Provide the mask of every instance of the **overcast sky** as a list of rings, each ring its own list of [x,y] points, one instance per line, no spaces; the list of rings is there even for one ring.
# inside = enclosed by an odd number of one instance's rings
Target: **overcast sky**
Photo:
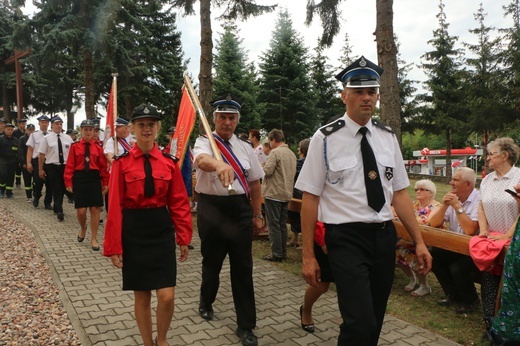
[[[433,38],[433,31],[439,27],[437,16],[439,12],[439,2],[430,0],[395,0],[393,5],[394,13],[394,31],[399,38],[401,58],[408,63],[420,64],[422,55],[433,48],[426,42]],[[346,31],[349,35],[353,54],[352,59],[363,55],[377,64],[375,36],[376,0],[356,1],[344,0],[342,4],[342,28],[332,47],[326,51],[331,66],[338,67],[340,54]],[[444,0],[449,35],[459,37],[457,46],[462,47],[461,42],[476,43],[476,37],[468,31],[477,27],[474,15],[482,2],[486,14],[485,25],[500,28],[512,27],[511,17],[505,18],[503,6],[509,4],[511,0]],[[239,34],[250,61],[258,65],[258,58],[268,50],[277,17],[277,12],[237,23]],[[286,8],[290,14],[294,27],[304,39],[306,45],[312,52],[321,34],[321,23],[317,16],[312,26],[308,27],[304,26],[306,0],[257,0],[256,4],[269,5],[278,3],[280,8]],[[185,57],[190,59],[189,71],[195,78],[198,74],[200,59],[200,24],[198,15],[178,18],[178,29],[182,34],[182,40]],[[212,24],[214,44],[223,23],[215,18],[222,14],[222,9],[212,8]],[[420,69],[414,68],[407,78],[421,81],[426,78]],[[35,11],[30,4],[31,0],[27,0],[26,14]],[[76,117],[77,124],[81,121],[81,114]],[[200,7],[197,2],[195,8]]]

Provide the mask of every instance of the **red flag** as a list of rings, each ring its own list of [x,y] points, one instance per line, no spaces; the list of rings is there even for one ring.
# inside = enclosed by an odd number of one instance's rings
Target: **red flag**
[[[187,90],[184,86],[183,91],[174,135],[172,139],[171,148],[171,154],[179,159],[179,165],[182,166],[188,145],[189,139],[194,127],[195,121],[195,109]]]
[[[117,81],[115,76],[114,76],[111,88],[107,109],[106,121],[105,136],[105,144],[106,140],[114,135],[113,126],[114,128],[114,117],[117,112]]]

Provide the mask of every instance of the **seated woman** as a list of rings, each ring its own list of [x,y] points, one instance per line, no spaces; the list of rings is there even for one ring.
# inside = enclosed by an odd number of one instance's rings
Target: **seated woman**
[[[405,240],[400,240],[396,246],[396,266],[402,269],[409,279],[409,283],[403,288],[407,291],[411,291],[411,296],[421,297],[431,293],[431,288],[428,283],[426,275],[418,273],[416,269],[418,264],[415,254],[415,247],[412,243]],[[440,203],[435,200],[436,188],[435,184],[431,180],[426,179],[415,182],[415,188],[416,200],[414,203],[414,207],[418,222],[421,225],[428,224],[428,217],[433,211],[440,207]]]

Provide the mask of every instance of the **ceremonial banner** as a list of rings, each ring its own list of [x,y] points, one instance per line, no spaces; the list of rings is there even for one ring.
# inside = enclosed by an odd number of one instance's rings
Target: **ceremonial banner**
[[[185,87],[183,85],[182,92],[182,96],[175,129],[171,144],[171,154],[179,160],[179,164],[182,169],[185,155],[189,144],[189,140],[195,124],[195,109],[191,99]]]

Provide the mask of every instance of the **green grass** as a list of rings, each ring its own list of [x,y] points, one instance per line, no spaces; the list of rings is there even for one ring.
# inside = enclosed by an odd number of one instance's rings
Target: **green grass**
[[[480,310],[472,314],[460,315],[456,314],[453,308],[437,306],[436,301],[441,299],[444,295],[433,273],[428,275],[428,280],[432,288],[432,294],[424,297],[413,297],[402,288],[409,282],[402,270],[396,269],[394,283],[387,309],[387,313],[420,327],[441,335],[453,341],[463,345],[488,345],[482,342],[482,337],[485,331]],[[301,276],[301,251],[293,247],[287,247],[287,260],[273,264],[280,268],[295,275]],[[254,241],[253,246],[253,256],[260,258],[264,255],[270,253],[270,247],[267,238]],[[452,189],[449,184],[436,184],[437,188],[436,200],[440,201],[444,195]],[[413,188],[416,181],[412,181],[408,191],[413,200],[415,196]],[[304,291],[305,287],[303,285],[300,290]],[[480,289],[479,284],[476,289]],[[331,286],[332,290],[336,288]]]

